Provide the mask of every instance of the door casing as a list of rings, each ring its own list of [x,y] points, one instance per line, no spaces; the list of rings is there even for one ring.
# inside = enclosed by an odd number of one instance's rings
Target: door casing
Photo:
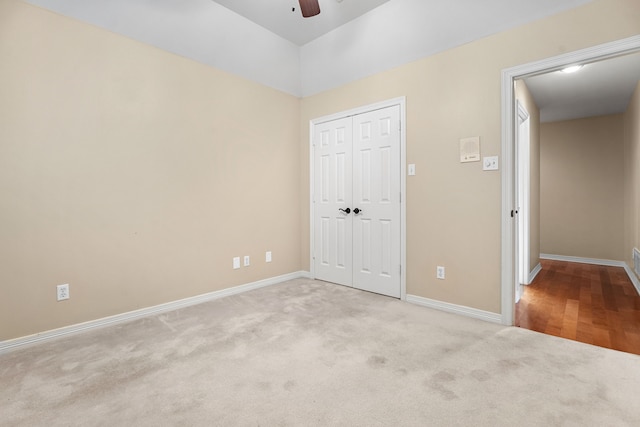
[[[517,230],[516,236],[518,244],[518,269],[515,282],[515,302],[517,303],[522,295],[523,291],[523,285],[529,285],[530,263],[530,115],[518,99],[516,115],[518,120],[518,125],[516,131],[516,141],[514,146],[516,151],[516,164],[517,196],[516,200],[518,213],[516,214]]]
[[[314,208],[313,203],[314,199],[315,177],[313,149],[313,141],[315,126],[320,123],[339,119],[369,112],[393,106],[399,106],[401,127],[400,132],[400,185],[401,189],[400,218],[400,224],[401,228],[400,233],[400,257],[401,263],[400,286],[400,300],[406,300],[406,97],[399,97],[359,107],[310,120],[309,131],[309,158],[310,172],[309,203],[310,225],[310,273],[312,278],[316,277],[315,273],[314,250]]]

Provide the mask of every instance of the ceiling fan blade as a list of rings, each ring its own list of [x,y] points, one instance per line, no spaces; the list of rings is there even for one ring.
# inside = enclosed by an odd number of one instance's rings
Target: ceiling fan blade
[[[299,2],[303,17],[307,18],[318,15],[320,12],[320,8],[317,0],[299,0]]]

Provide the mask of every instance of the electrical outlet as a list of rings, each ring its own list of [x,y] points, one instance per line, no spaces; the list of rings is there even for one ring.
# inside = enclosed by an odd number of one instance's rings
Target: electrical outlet
[[[250,256],[244,256],[244,265],[245,267],[250,266]]]
[[[272,253],[271,251],[267,251],[265,256],[265,260],[267,263],[272,262]]]
[[[240,257],[234,257],[233,260],[233,269],[239,269],[240,267]]]
[[[443,266],[437,266],[436,273],[436,278],[439,279],[444,280],[445,278],[445,267]]]
[[[69,289],[69,284],[64,284],[60,285],[57,285],[57,301],[59,301],[66,300],[70,298]]]

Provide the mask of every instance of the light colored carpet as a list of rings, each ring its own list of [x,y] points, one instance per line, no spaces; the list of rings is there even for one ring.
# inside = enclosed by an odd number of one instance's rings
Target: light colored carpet
[[[640,357],[510,327],[505,327],[436,311],[380,296],[313,280],[296,280],[195,306],[14,351],[0,356],[0,426],[133,426],[515,426],[640,426]]]

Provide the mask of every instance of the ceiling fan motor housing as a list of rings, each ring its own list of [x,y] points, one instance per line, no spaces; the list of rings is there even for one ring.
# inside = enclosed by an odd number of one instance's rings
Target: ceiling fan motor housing
[[[303,17],[307,18],[318,15],[320,13],[320,9],[319,5],[318,0],[299,0],[299,2]]]

